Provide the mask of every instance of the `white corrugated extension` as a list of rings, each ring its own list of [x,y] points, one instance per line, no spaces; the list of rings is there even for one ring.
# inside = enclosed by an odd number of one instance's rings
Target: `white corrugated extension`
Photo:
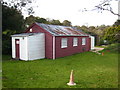
[[[12,58],[16,58],[16,52],[15,43],[15,39],[19,39],[20,43],[19,45],[20,53],[20,59],[23,60],[27,61],[28,60],[32,60],[45,58],[45,37],[44,33],[38,33],[40,34],[27,35],[23,34],[23,35],[18,34],[18,37],[17,34],[12,36]]]
[[[45,37],[43,33],[42,34],[38,34],[33,36],[29,36],[28,41],[28,53],[29,57],[28,60],[40,59],[45,58]]]

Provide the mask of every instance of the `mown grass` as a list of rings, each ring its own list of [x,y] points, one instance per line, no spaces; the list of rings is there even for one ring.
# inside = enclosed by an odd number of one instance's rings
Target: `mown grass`
[[[3,88],[117,88],[118,86],[118,54],[104,51],[104,56],[91,52],[86,52],[77,54],[70,56],[65,57],[54,60],[46,59],[31,61],[19,61],[9,60],[12,58],[9,56],[4,55],[3,58]],[[69,81],[70,72],[73,68],[74,72],[74,82],[78,85],[74,86],[68,86],[67,84]]]

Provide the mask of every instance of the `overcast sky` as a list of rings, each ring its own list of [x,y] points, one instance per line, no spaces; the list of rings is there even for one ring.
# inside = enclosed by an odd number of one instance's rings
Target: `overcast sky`
[[[34,5],[33,3],[33,7],[35,11],[34,15],[37,16],[45,18],[56,19],[60,20],[62,22],[64,20],[68,20],[72,22],[72,25],[85,25],[92,26],[92,25],[94,26],[106,24],[104,25],[112,25],[118,18],[118,17],[114,15],[109,12],[105,11],[102,13],[98,13],[98,11],[81,12],[80,10],[84,8],[93,9],[94,7],[95,6],[99,4],[101,0],[36,0],[36,2]],[[113,12],[114,10],[117,14],[118,12],[118,2],[116,1],[112,1],[112,3],[111,3],[113,8]]]

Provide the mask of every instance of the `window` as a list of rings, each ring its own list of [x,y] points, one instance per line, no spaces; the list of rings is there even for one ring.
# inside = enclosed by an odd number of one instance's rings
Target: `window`
[[[73,38],[73,46],[78,46],[78,38]]]
[[[85,45],[86,43],[86,38],[82,38],[82,45]]]
[[[66,48],[67,46],[67,38],[62,38],[61,41],[61,48]]]

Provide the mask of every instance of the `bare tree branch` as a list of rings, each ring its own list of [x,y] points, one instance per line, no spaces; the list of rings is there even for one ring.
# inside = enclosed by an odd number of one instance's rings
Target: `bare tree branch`
[[[120,17],[120,13],[118,13],[114,12],[112,6],[111,5],[111,1],[115,1],[120,2],[120,0],[105,0],[101,1],[101,3],[95,6],[94,7],[93,9],[89,10],[85,8],[82,10],[81,9],[82,12],[87,11],[92,11],[97,10],[102,13],[104,11],[109,11],[111,13]]]
[[[94,6],[101,10],[105,10],[110,12],[115,15],[120,16],[120,14],[116,13],[113,11],[112,10],[111,6],[110,9],[108,9],[98,6]]]

